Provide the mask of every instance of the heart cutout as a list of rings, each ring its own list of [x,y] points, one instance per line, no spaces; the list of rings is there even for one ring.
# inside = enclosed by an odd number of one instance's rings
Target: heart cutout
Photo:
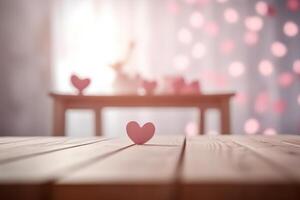
[[[71,82],[73,86],[77,89],[78,89],[80,95],[81,93],[82,95],[83,90],[88,87],[91,81],[89,78],[82,79],[80,78],[76,75],[72,75],[71,78]]]
[[[144,89],[146,94],[153,94],[157,86],[157,82],[155,81],[142,80],[142,83],[141,84],[143,88]]]
[[[180,94],[181,90],[184,88],[186,83],[184,78],[181,76],[177,77],[174,77],[172,81],[173,93],[176,94]]]
[[[127,124],[126,128],[127,134],[132,141],[136,144],[140,145],[145,143],[150,140],[153,136],[155,131],[155,127],[153,123],[149,122],[145,124],[141,127],[140,126],[136,121],[131,121]]]
[[[200,85],[199,81],[195,80],[197,81],[193,81],[190,83],[186,83],[184,87],[182,88],[181,93],[184,94],[200,94]]]

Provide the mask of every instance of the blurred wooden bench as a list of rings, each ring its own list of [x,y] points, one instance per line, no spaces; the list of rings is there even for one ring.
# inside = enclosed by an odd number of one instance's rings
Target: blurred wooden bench
[[[65,113],[67,109],[90,109],[94,111],[95,117],[95,129],[96,135],[100,136],[102,132],[101,117],[101,110],[105,107],[194,107],[198,108],[200,113],[199,126],[200,134],[204,134],[205,128],[205,113],[207,109],[214,108],[220,110],[221,134],[231,134],[230,125],[231,124],[230,117],[230,98],[234,96],[234,93],[219,94],[185,95],[163,95],[143,96],[131,95],[97,96],[75,95],[70,95],[51,93],[50,94],[54,101],[53,116],[53,136],[65,136]]]
[[[112,200],[126,199],[143,200],[248,200],[300,200],[300,136],[235,136],[230,136],[201,136],[184,138],[183,136],[156,136],[144,145],[134,145],[127,137],[110,139],[101,137],[79,138],[55,137],[33,137],[26,139],[0,138],[0,200],[7,200]]]

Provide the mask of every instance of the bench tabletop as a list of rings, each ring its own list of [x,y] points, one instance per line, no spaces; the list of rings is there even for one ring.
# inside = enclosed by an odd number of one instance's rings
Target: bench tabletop
[[[269,136],[232,136],[197,136],[193,137],[173,136],[156,136],[145,145],[135,145],[127,138],[110,138],[98,137],[80,138],[58,137],[24,137],[20,138],[6,137],[0,138],[0,199],[54,199],[58,200],[67,199],[102,199],[106,200],[119,199],[160,199],[164,200],[171,199],[271,199],[300,199],[300,136],[289,135]]]

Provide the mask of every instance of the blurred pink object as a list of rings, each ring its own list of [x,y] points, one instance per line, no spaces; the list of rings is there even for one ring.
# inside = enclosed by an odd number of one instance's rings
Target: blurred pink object
[[[195,80],[188,84],[186,83],[183,88],[182,88],[180,93],[183,94],[200,94],[200,84],[198,80]]]
[[[82,94],[84,89],[88,87],[91,81],[89,78],[85,78],[83,79],[78,77],[77,75],[73,74],[70,79],[73,86],[78,90],[79,94]]]
[[[201,90],[199,81],[197,80],[187,83],[183,77],[182,76],[179,76],[175,77],[168,77],[165,79],[167,87],[165,89],[167,93],[176,94],[199,94]]]
[[[118,94],[137,94],[138,87],[139,83],[139,75],[134,76],[136,77],[131,77],[128,75],[122,72],[116,72],[116,77],[114,81],[113,82],[113,88],[115,93]]]
[[[146,95],[147,94],[149,95],[154,94],[155,90],[156,89],[158,84],[157,83],[155,80],[151,81],[147,80],[142,80],[141,82],[141,86],[144,90]]]
[[[172,92],[176,94],[180,94],[182,90],[185,86],[185,79],[181,76],[177,77],[174,77],[174,79],[170,81],[172,81]]]

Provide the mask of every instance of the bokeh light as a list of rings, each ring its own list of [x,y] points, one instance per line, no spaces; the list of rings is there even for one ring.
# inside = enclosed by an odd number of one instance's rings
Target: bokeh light
[[[285,34],[286,35],[290,37],[293,37],[297,35],[298,33],[298,25],[295,23],[291,21],[289,21],[285,23],[283,29],[283,30]]]
[[[167,10],[171,13],[175,15],[178,14],[179,10],[179,6],[177,2],[174,0],[170,1],[167,3]]]
[[[179,55],[175,57],[173,61],[173,62],[175,69],[180,70],[178,71],[183,71],[187,69],[189,65],[190,61],[188,57],[184,55]]]
[[[258,34],[255,32],[251,31],[247,31],[244,35],[244,40],[246,44],[251,45],[255,45],[258,41]]]
[[[263,21],[260,17],[256,16],[251,16],[246,18],[244,23],[245,23],[246,28],[251,31],[260,31],[262,29],[263,25]]]
[[[260,127],[260,126],[259,122],[255,119],[253,118],[251,118],[247,120],[246,121],[244,125],[244,130],[246,133],[247,134],[253,134],[257,133]]]
[[[239,92],[235,95],[234,100],[235,102],[240,105],[245,105],[247,102],[247,98],[248,100],[247,95],[247,93],[243,92]]]
[[[219,31],[219,26],[216,22],[212,21],[208,21],[210,22],[206,22],[204,26],[204,30],[207,34],[211,36],[215,36],[218,35]]]
[[[266,135],[270,136],[273,135],[277,135],[277,131],[273,128],[268,128],[264,130],[263,134]]]
[[[189,21],[191,26],[195,28],[200,28],[202,27],[204,23],[204,19],[203,15],[199,12],[195,12],[191,14]]]
[[[185,132],[187,136],[194,136],[198,135],[199,130],[198,129],[197,123],[193,122],[189,122],[186,126],[185,128]]]
[[[282,57],[286,55],[287,51],[287,49],[285,45],[285,44],[282,43],[277,41],[278,42],[273,42],[271,45],[271,52],[274,56],[278,57]]]
[[[280,74],[278,78],[278,82],[280,86],[285,87],[289,87],[293,82],[294,78],[292,74],[288,72],[284,72]]]
[[[224,12],[224,19],[229,23],[234,23],[238,22],[239,18],[239,14],[238,13],[235,9],[231,8],[227,8]]]
[[[266,76],[268,76],[272,74],[273,70],[273,65],[271,61],[267,60],[262,60],[259,64],[258,69],[259,67],[259,73],[260,71],[261,75]]]
[[[286,105],[285,101],[284,101],[280,99],[276,101],[275,100],[273,107],[274,112],[278,114],[281,114],[285,111]]]
[[[182,28],[178,33],[178,40],[183,43],[186,44],[190,43],[192,40],[192,34],[190,30],[186,28]]]
[[[193,48],[192,52],[192,56],[195,58],[199,58],[197,59],[204,57],[204,56],[206,52],[206,48],[204,44],[200,42],[198,43],[196,43]]]
[[[238,77],[244,74],[245,70],[245,67],[243,63],[238,61],[234,61],[236,62],[232,62],[229,66],[229,70],[228,68],[229,75],[231,75],[233,77]]]
[[[232,52],[235,48],[235,44],[233,40],[231,39],[227,39],[223,41],[222,41],[220,45],[220,52],[223,54],[228,54],[232,53]]]
[[[289,0],[285,1],[287,2],[287,8],[291,11],[296,11],[300,10],[300,4],[299,0]]]
[[[268,14],[268,5],[267,3],[263,1],[260,1],[256,3],[255,8],[256,12],[261,15],[264,16]]]
[[[300,74],[300,58],[299,60],[295,60],[293,64],[293,69],[295,73]]]

